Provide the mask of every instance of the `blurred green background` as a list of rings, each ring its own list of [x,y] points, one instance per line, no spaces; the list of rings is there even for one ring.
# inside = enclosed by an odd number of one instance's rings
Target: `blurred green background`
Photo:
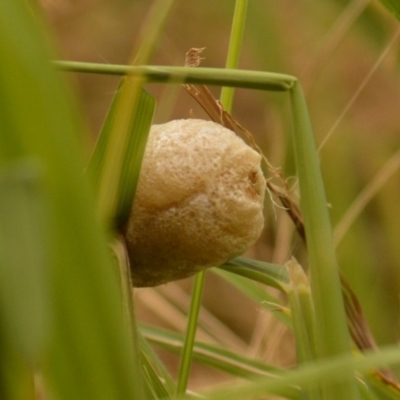
[[[334,228],[338,225],[352,204],[380,171],[385,183],[360,210],[360,215],[345,233],[337,248],[339,264],[359,298],[378,343],[393,343],[400,339],[399,299],[400,285],[400,178],[398,167],[400,156],[393,160],[393,173],[381,171],[400,146],[400,94],[398,22],[378,1],[354,0],[299,0],[250,0],[240,68],[285,73],[298,77],[305,91],[317,142],[321,145],[329,132],[333,133],[321,149],[320,158]],[[153,2],[141,0],[41,0],[39,4],[56,38],[61,59],[127,65],[140,40],[141,25]],[[284,365],[293,363],[294,352],[290,335],[269,314],[259,311],[260,307],[213,274],[208,272],[199,333],[199,337],[209,341],[219,341],[249,354]],[[176,1],[161,35],[152,64],[183,65],[186,51],[193,47],[205,47],[203,67],[225,67],[234,2],[226,0]],[[287,95],[236,89],[233,116],[250,130],[273,165],[281,168],[287,178],[293,173],[293,161],[288,139],[291,128]],[[172,283],[157,289],[141,289],[136,291],[138,314],[141,320],[182,331],[185,327],[191,279],[177,283]],[[267,225],[260,240],[247,256],[268,262],[283,263],[293,254],[303,260],[304,250],[283,210],[274,207],[267,195],[265,210]],[[82,74],[65,74],[75,88],[90,133],[88,151],[99,131],[119,81],[117,77]],[[157,98],[158,106],[155,122],[189,117],[191,109],[198,118],[205,116],[184,91],[177,85],[151,85],[146,88]],[[192,386],[222,378],[218,373],[195,366]],[[172,368],[176,367],[176,359],[161,352],[164,359]],[[296,196],[295,178],[290,183]],[[220,88],[212,88],[215,95],[219,95]]]

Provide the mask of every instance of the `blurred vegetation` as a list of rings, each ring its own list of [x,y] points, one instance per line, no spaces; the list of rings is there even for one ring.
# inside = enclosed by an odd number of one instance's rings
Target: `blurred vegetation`
[[[285,73],[297,76],[304,89],[317,143],[323,143],[320,158],[333,226],[338,226],[353,203],[400,147],[400,120],[397,115],[400,98],[399,71],[399,22],[377,1],[358,0],[302,1],[279,0],[266,2],[249,0],[240,68]],[[400,215],[397,211],[400,200],[400,175],[397,167],[383,174],[385,182],[371,197],[337,245],[337,253],[340,266],[363,306],[368,321],[379,344],[397,343],[400,338],[400,245]],[[76,2],[65,0],[40,0],[39,12],[54,34],[57,49],[61,59],[116,64],[128,64],[150,6],[148,1],[83,0]],[[208,271],[198,329],[198,338],[212,344],[221,343],[228,348],[270,363],[286,366],[296,363],[292,336],[284,326],[261,308],[257,301],[248,297],[215,274]],[[206,47],[203,66],[223,68],[226,59],[234,2],[208,0],[198,1],[174,2],[150,64],[183,65],[186,51],[192,47]],[[291,122],[287,96],[277,93],[268,93],[239,89],[235,93],[232,115],[253,133],[272,165],[281,168],[286,176],[294,175],[294,164],[289,137]],[[81,74],[64,74],[63,78],[75,90],[87,129],[78,129],[81,142],[86,143],[85,154],[89,155],[119,83],[119,77]],[[185,331],[191,279],[153,289],[140,289],[135,292],[138,319],[147,323],[162,326],[180,332]],[[282,264],[293,254],[304,263],[304,249],[284,211],[274,207],[267,197],[265,209],[267,223],[264,234],[247,255],[258,260]],[[154,84],[146,87],[158,101],[155,122],[188,117],[191,109],[199,118],[205,115],[180,87]],[[228,379],[228,375],[194,364],[189,387],[195,389]],[[162,349],[159,354],[167,367],[176,374],[179,359]],[[211,88],[218,97],[219,88]],[[295,179],[292,193],[296,195]]]

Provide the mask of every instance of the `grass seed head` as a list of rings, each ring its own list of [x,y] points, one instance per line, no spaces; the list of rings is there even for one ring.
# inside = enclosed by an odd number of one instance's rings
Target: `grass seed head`
[[[151,128],[135,199],[126,230],[126,240],[132,271],[134,286],[153,286],[190,276],[208,267],[219,265],[245,252],[258,239],[263,227],[263,204],[265,189],[265,181],[261,168],[261,156],[231,131],[214,122],[196,119],[171,121]]]

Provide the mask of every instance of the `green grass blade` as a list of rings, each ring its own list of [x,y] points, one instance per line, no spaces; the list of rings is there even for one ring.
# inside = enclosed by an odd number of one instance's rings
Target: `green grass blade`
[[[366,375],[364,378],[367,386],[374,396],[374,398],[381,400],[400,400],[400,392],[398,388],[396,389],[385,383],[375,376]]]
[[[17,347],[4,328],[6,327],[6,322],[1,317],[0,322],[1,326],[0,333],[0,351],[2,360],[0,366],[0,398],[10,400],[37,400],[37,395],[35,389],[34,377],[32,367],[28,365],[25,358]]]
[[[97,193],[98,205],[98,214],[107,226],[112,226],[118,215],[126,204],[127,196],[122,196],[122,189],[128,187],[122,181],[124,171],[131,172],[127,165],[129,161],[128,156],[132,156],[135,151],[140,157],[132,157],[135,167],[140,168],[148,133],[145,129],[141,132],[132,132],[136,127],[134,123],[136,118],[140,98],[143,94],[142,87],[142,80],[139,78],[136,79],[128,77],[120,87],[118,95],[115,100],[109,119],[106,124],[105,136],[108,136],[105,147],[101,150],[102,156],[102,163],[100,171],[101,175],[98,180],[98,189]],[[127,193],[133,196],[140,170],[133,171],[134,175],[132,185],[134,189]]]
[[[185,393],[187,386],[192,358],[193,348],[196,332],[198,316],[199,314],[205,278],[205,273],[204,271],[196,275],[193,288],[190,309],[188,317],[188,322],[185,337],[184,345],[182,351],[179,369],[177,386],[176,391],[177,397]]]
[[[223,400],[227,399],[232,400],[246,399],[259,396],[264,396],[267,394],[272,394],[283,395],[282,391],[290,387],[296,387],[307,388],[314,387],[321,381],[332,384],[340,383],[347,375],[349,370],[367,371],[373,368],[378,368],[387,365],[400,364],[400,349],[396,346],[388,346],[379,353],[374,352],[366,353],[363,357],[355,358],[350,354],[346,354],[307,364],[295,370],[287,370],[283,372],[279,380],[260,378],[249,383],[225,386],[207,394],[207,398],[211,400]],[[349,399],[348,395],[339,397],[337,390],[332,392],[336,399]]]
[[[128,137],[126,147],[118,156],[122,159],[120,177],[115,214],[112,219],[114,222],[113,226],[120,226],[125,223],[130,213],[135,193],[140,172],[141,163],[144,153],[148,135],[155,109],[155,101],[145,90],[140,89],[139,97],[136,105],[136,109],[132,110],[128,124]],[[115,120],[122,90],[126,90],[124,86],[133,84],[130,80],[125,79],[121,83],[120,87],[113,101],[95,147],[88,166],[87,170],[94,182],[95,191],[98,192],[100,188],[105,166],[105,159],[106,151],[111,139],[111,135],[116,134],[112,128]]]
[[[286,309],[278,299],[270,294],[258,284],[259,280],[257,278],[254,282],[248,275],[246,270],[244,270],[244,277],[240,274],[237,275],[229,269],[225,270],[221,268],[214,268],[213,272],[227,281],[262,307],[274,313],[275,317],[288,326],[291,327],[291,322],[290,311]]]
[[[289,281],[289,275],[286,267],[277,264],[273,264],[254,260],[247,259],[242,257],[238,257],[220,266],[219,268],[267,285],[275,288],[284,292],[286,292]]]
[[[347,327],[340,282],[326,200],[313,134],[303,93],[300,85],[296,84],[290,94],[293,119],[293,139],[297,171],[301,197],[301,207],[304,217],[311,281],[312,293],[316,319],[316,330],[315,335],[317,346],[316,352],[319,358],[328,358],[338,354],[350,352],[350,341]],[[349,368],[346,379],[335,389],[335,398],[359,399],[353,371]],[[324,393],[326,399],[333,398],[331,389]]]
[[[247,378],[251,378],[257,376],[265,376],[274,377],[278,376],[283,370],[259,361],[250,359],[240,354],[209,344],[198,342],[194,342],[193,358],[196,360],[224,371],[238,377]],[[168,330],[142,325],[140,329],[149,342],[175,353],[179,353],[183,345],[183,339],[182,335]]]
[[[307,276],[302,268],[295,259],[290,259],[286,265],[289,272],[291,284],[288,293],[287,292],[290,305],[294,335],[296,342],[296,352],[298,366],[316,359],[314,334],[315,326],[315,320],[314,309],[311,297],[311,290]],[[321,400],[318,386],[304,390],[303,399],[312,400]]]
[[[396,0],[380,0],[383,5],[399,20],[400,20],[400,3]]]
[[[233,69],[238,67],[240,55],[240,52],[245,25],[247,10],[248,0],[237,0],[236,3],[232,25],[231,33],[230,42],[226,64],[226,69]],[[231,87],[223,87],[221,93],[220,99],[221,103],[227,111],[231,111],[232,107],[234,93],[234,89]]]
[[[315,359],[314,326],[315,325],[314,312],[311,296],[311,291],[308,279],[304,271],[297,262],[298,261],[292,259],[288,261],[287,265],[291,280],[290,288],[288,291],[288,296],[290,304],[293,326],[293,331],[296,339],[297,355],[297,359],[299,364],[311,361]]]
[[[32,365],[37,364],[44,349],[45,339],[48,334],[50,313],[50,296],[48,284],[50,243],[52,235],[49,222],[48,203],[44,188],[43,170],[37,160],[29,159],[4,167],[0,175],[0,308],[9,334],[17,343],[25,358]]]
[[[36,399],[32,366],[40,361],[40,356],[43,350],[49,321],[48,303],[49,299],[45,276],[48,265],[45,260],[48,255],[48,232],[43,215],[45,211],[45,195],[43,191],[43,172],[38,164],[32,160],[24,160],[3,167],[0,171],[0,324],[0,351],[2,358],[0,369],[0,398],[15,400]]]
[[[278,73],[240,70],[196,67],[197,68],[183,67],[157,66],[140,66],[116,65],[63,61],[56,61],[52,64],[59,70],[62,71],[118,75],[128,75],[143,77],[146,82],[155,83],[178,84],[186,83],[197,84],[206,84],[224,86],[229,86],[261,90],[278,91],[289,91],[297,80],[294,76]]]

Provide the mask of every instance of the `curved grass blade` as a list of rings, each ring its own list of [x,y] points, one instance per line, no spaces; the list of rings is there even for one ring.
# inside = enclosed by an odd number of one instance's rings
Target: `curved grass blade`
[[[156,103],[153,97],[148,94],[142,87],[139,91],[137,103],[134,110],[133,108],[127,122],[128,135],[126,147],[121,153],[115,156],[122,159],[119,185],[117,189],[118,193],[117,197],[118,201],[116,207],[112,225],[118,227],[123,226],[130,214],[140,172],[141,163],[145,149],[148,135],[151,125]],[[117,93],[114,98],[88,165],[87,170],[94,182],[95,191],[98,193],[100,189],[102,177],[104,172],[106,151],[111,139],[111,135],[115,134],[113,129],[113,125],[117,116],[117,110],[120,105],[122,90],[129,90],[128,85],[133,91],[132,81],[128,79],[122,80]]]
[[[267,285],[275,288],[283,292],[287,292],[289,281],[289,275],[286,267],[276,264],[267,263],[259,261],[247,259],[242,257],[238,257],[218,267],[219,268]]]

